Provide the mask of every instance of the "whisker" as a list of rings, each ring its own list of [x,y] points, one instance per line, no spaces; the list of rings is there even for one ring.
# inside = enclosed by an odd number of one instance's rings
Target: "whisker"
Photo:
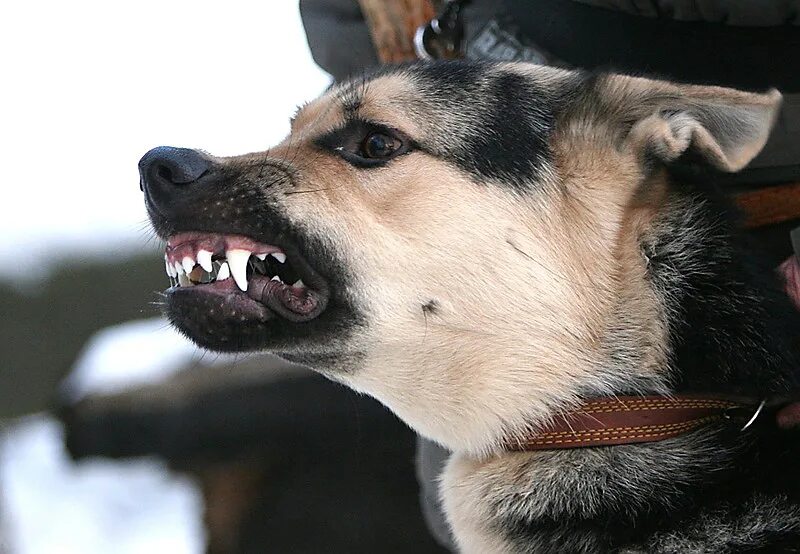
[[[337,188],[342,188],[343,185],[341,185],[337,187],[332,187],[317,189],[312,189],[296,191],[290,191],[283,193],[286,195],[295,194],[299,194],[325,191],[339,189]]]

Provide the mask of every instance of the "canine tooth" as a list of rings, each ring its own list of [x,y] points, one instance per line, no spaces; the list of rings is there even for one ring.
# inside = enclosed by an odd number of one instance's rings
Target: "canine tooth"
[[[226,252],[226,257],[229,264],[231,273],[237,285],[242,291],[246,291],[248,287],[247,277],[246,279],[247,265],[251,253],[249,251],[241,249],[233,249]]]
[[[182,263],[183,268],[186,274],[187,274],[191,273],[195,265],[195,264],[194,260],[190,257],[189,258],[188,256],[183,258]]]
[[[212,252],[200,249],[197,254],[197,262],[204,270],[208,272],[212,272],[213,267],[212,262]]]
[[[271,253],[271,254],[277,261],[281,263],[285,263],[287,258],[285,254],[281,252],[273,252],[275,253]]]
[[[264,261],[266,258],[268,254],[264,253],[262,254],[255,254],[255,255],[259,260]]]
[[[302,280],[300,279],[299,279],[291,286],[298,288],[305,288],[305,286]]]
[[[165,256],[165,266],[166,274],[171,278],[175,277],[174,273],[174,269],[168,259],[166,255]]]
[[[217,274],[216,280],[221,281],[230,278],[230,271],[229,266],[227,262],[224,262],[220,267]]]
[[[173,266],[176,276],[177,277],[184,274],[185,272],[180,262],[175,262]]]

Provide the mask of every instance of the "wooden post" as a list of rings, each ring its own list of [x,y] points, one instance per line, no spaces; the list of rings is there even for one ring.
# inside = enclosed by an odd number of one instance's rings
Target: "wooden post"
[[[417,59],[413,44],[413,37],[418,27],[427,23],[436,16],[432,2],[428,0],[358,0],[371,34],[379,59],[383,63],[398,63]]]

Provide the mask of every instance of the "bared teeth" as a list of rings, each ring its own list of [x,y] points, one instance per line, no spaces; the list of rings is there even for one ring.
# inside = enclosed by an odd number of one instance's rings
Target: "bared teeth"
[[[212,261],[212,252],[205,250],[200,249],[197,253],[197,263],[207,272],[211,273],[213,268]]]
[[[226,256],[233,278],[240,290],[247,291],[248,285],[246,274],[248,261],[252,252],[241,249],[233,249],[226,252]]]
[[[219,240],[192,237],[188,240],[184,237],[179,237],[167,243],[165,255],[165,270],[173,285],[177,282],[178,286],[191,286],[195,283],[206,284],[233,278],[237,287],[245,293],[249,287],[247,269],[252,269],[258,276],[264,276],[269,266],[255,262],[257,259],[264,263],[271,255],[280,265],[287,262],[287,255],[274,246],[254,244],[250,247],[247,240],[238,240],[230,241],[232,247],[223,254],[215,245],[219,245]],[[307,288],[300,278],[292,286],[298,289]],[[271,279],[287,286],[279,275],[274,275]],[[216,250],[217,258],[213,257]],[[238,247],[233,247],[235,243]]]
[[[168,258],[165,253],[165,267],[167,275],[172,279],[176,278],[177,277],[177,273],[176,273],[174,268],[170,262],[169,262]]]
[[[227,262],[224,262],[220,267],[217,273],[216,280],[218,281],[222,281],[230,278],[230,270],[229,266]]]
[[[194,261],[191,257],[187,256],[183,258],[182,262],[182,266],[184,270],[185,273],[187,274],[191,273],[195,265]]]

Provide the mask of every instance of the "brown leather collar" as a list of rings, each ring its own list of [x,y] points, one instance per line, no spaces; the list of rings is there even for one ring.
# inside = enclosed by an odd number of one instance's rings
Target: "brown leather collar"
[[[735,419],[743,422],[744,427],[752,424],[764,407],[764,403],[742,401],[690,395],[668,396],[619,397],[600,398],[587,401],[578,409],[555,417],[550,424],[534,434],[508,444],[509,450],[522,451],[547,450],[654,442],[678,436],[712,423]]]

